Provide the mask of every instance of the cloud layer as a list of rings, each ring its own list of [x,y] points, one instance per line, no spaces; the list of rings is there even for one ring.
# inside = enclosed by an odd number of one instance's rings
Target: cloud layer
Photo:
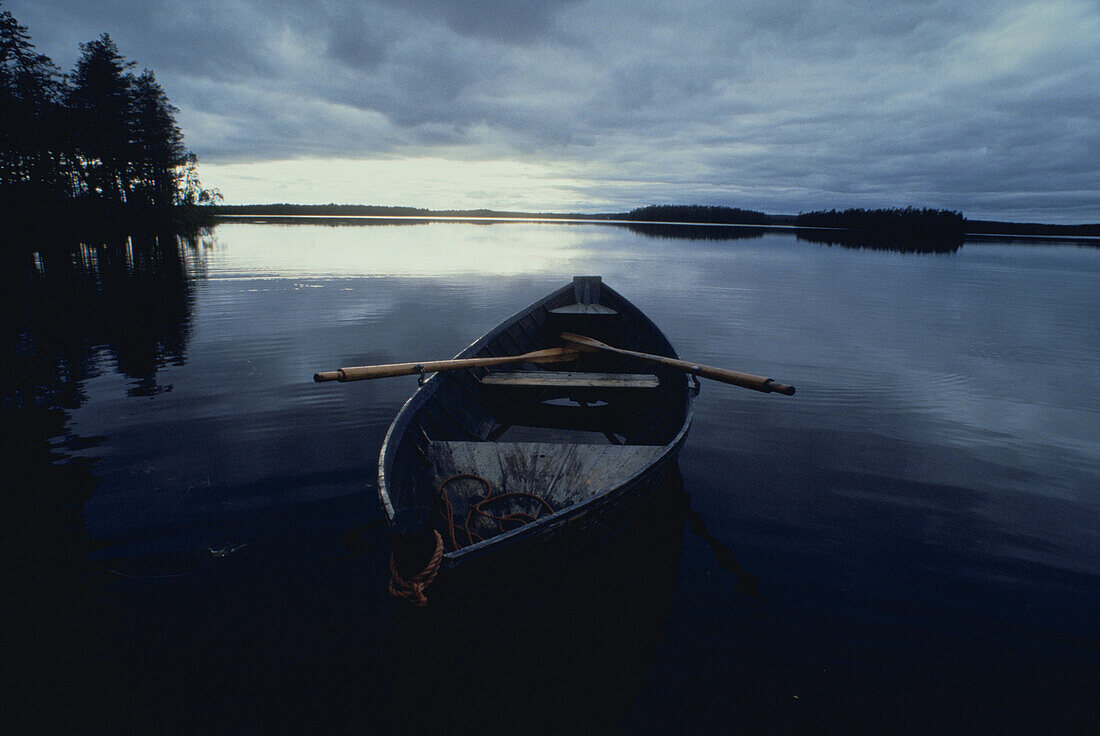
[[[536,209],[590,210],[668,201],[725,204],[780,212],[821,207],[919,205],[962,209],[968,216],[1061,221],[1100,221],[1100,6],[1090,0],[959,2],[921,0],[905,3],[814,1],[681,2],[396,0],[299,2],[243,0],[173,2],[44,0],[10,0],[3,5],[28,27],[39,49],[69,69],[82,42],[109,31],[127,57],[155,70],[176,105],[190,145],[212,173],[297,159],[375,162],[446,160],[481,167],[509,164],[545,171],[556,184],[522,200]],[[317,200],[306,191],[292,190],[277,199]],[[394,185],[416,194],[415,180]],[[483,206],[501,206],[487,190]],[[437,206],[407,199],[391,203]]]

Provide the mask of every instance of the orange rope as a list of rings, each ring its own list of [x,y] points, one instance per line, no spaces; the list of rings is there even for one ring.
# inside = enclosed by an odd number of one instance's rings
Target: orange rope
[[[485,508],[493,503],[510,498],[522,497],[535,500],[549,513],[554,513],[553,507],[542,497],[526,492],[509,492],[494,494],[492,486],[487,480],[477,475],[464,473],[449,477],[439,485],[440,508],[452,547],[456,550],[482,540],[482,536],[471,529],[475,515],[496,522],[499,532],[511,531],[504,524],[516,523],[517,527],[535,521],[539,515],[520,512],[498,515]],[[396,598],[404,600],[419,608],[427,604],[425,590],[434,580],[439,570],[444,552],[444,540],[439,531],[433,530],[436,540],[435,549],[424,570],[406,579],[400,575],[393,555],[391,553],[389,592]],[[454,509],[446,490],[447,484],[460,479],[467,479],[481,482],[485,487],[485,497],[468,507],[466,518],[461,524],[455,524]],[[459,544],[457,534],[459,530],[465,532],[466,544]]]
[[[436,538],[436,545],[433,554],[424,570],[406,579],[402,578],[398,571],[394,557],[391,552],[390,563],[391,578],[389,585],[389,592],[396,598],[405,600],[418,607],[423,607],[428,603],[424,591],[435,578],[438,572],[444,552],[444,546],[442,537],[439,532],[433,530]]]
[[[489,481],[480,476],[467,473],[461,473],[447,478],[439,484],[440,512],[443,517],[451,544],[454,550],[483,541],[484,537],[472,530],[471,525],[477,516],[496,522],[498,531],[503,532],[512,530],[504,528],[506,523],[518,524],[513,529],[536,520],[539,515],[520,512],[501,515],[494,514],[485,508],[489,505],[508,498],[524,497],[536,501],[549,513],[553,513],[554,509],[547,501],[538,495],[526,492],[507,492],[495,494]],[[485,487],[485,497],[468,507],[466,517],[462,523],[456,523],[454,508],[448,497],[446,487],[452,482],[461,479],[467,479],[481,482]],[[460,544],[457,531],[465,532],[466,540],[465,544]]]
[[[498,516],[483,510],[485,506],[510,497],[523,497],[535,500],[550,513],[554,512],[553,507],[544,499],[537,495],[525,492],[506,492],[485,498],[470,507],[467,524],[469,523],[469,517],[475,513],[483,517],[497,522],[497,527],[500,532],[509,531],[504,528],[505,522],[519,522],[517,527],[536,520],[537,515],[520,512]]]

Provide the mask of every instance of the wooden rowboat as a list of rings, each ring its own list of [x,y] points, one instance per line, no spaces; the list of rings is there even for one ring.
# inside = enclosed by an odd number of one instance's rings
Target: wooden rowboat
[[[420,606],[425,604],[424,588],[438,577],[467,592],[508,572],[552,569],[554,560],[579,557],[610,542],[668,470],[686,439],[700,376],[767,393],[795,394],[795,388],[765,377],[679,360],[666,337],[641,311],[595,276],[580,277],[506,320],[450,360],[343,368],[314,374],[314,381],[354,381],[420,373],[421,386],[398,413],[383,442],[379,471],[379,493],[391,530],[391,592]]]
[[[568,364],[526,363],[434,373],[407,401],[389,428],[381,450],[378,490],[391,529],[397,585],[438,576],[442,580],[489,558],[543,550],[544,558],[566,537],[573,552],[586,543],[613,535],[629,518],[631,508],[662,479],[684,443],[692,417],[693,389],[682,371],[607,352],[579,352]],[[458,359],[510,356],[562,347],[562,332],[577,332],[626,349],[676,359],[674,347],[648,317],[598,277],[579,277],[501,323],[454,357]]]

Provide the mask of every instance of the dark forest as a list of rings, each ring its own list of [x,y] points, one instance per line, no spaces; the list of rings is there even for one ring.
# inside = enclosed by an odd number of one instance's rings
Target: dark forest
[[[150,68],[135,74],[136,62],[127,60],[107,33],[80,45],[81,55],[70,73],[64,74],[49,57],[37,52],[28,32],[7,10],[0,13],[0,212],[11,225],[81,229],[97,225],[194,224],[200,215],[198,205],[220,200],[220,193],[203,188],[196,172],[197,157],[187,148],[175,116],[177,112]]]

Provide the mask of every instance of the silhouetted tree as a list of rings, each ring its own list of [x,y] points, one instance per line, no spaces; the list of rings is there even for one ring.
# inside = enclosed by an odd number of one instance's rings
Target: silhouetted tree
[[[138,223],[157,227],[169,220],[189,228],[200,224],[205,216],[189,205],[219,201],[219,192],[203,188],[198,178],[196,157],[185,147],[175,108],[150,69],[135,77],[131,70],[135,63],[124,58],[108,33],[80,46],[82,53],[69,77],[65,77],[49,58],[36,52],[27,29],[5,10],[0,13],[0,214],[7,217],[9,227],[55,225],[64,229],[92,227],[113,229]]]
[[[909,207],[905,208],[865,210],[857,209],[818,211],[798,214],[794,223],[801,227],[847,229],[860,232],[854,240],[864,247],[869,247],[871,243],[889,247],[897,246],[906,250],[950,250],[959,246],[963,241],[966,231],[965,220],[960,212]],[[825,237],[821,242],[842,243],[852,241],[838,236],[834,238]]]
[[[89,195],[100,198],[107,204],[119,206],[127,202],[131,165],[131,105],[134,77],[128,70],[135,63],[125,61],[111,37],[105,33],[95,40],[80,45],[82,53],[71,76],[72,85],[68,91],[67,99],[76,129],[75,142],[79,161],[78,172]]]
[[[650,205],[629,211],[627,219],[642,221],[721,224],[754,224],[761,225],[770,223],[770,218],[763,212],[720,206],[688,205]]]
[[[151,70],[147,69],[133,81],[131,127],[133,150],[133,163],[131,197],[133,201],[158,209],[165,209],[186,199],[186,167],[195,159],[183,143],[183,134],[175,119],[176,108],[172,105]]]
[[[26,28],[17,22],[9,11],[0,12],[0,186],[6,206],[14,210],[39,197],[55,197],[72,195],[71,182],[66,174],[65,142],[62,133],[64,114],[62,106],[63,80],[60,71],[47,56],[36,53]]]

